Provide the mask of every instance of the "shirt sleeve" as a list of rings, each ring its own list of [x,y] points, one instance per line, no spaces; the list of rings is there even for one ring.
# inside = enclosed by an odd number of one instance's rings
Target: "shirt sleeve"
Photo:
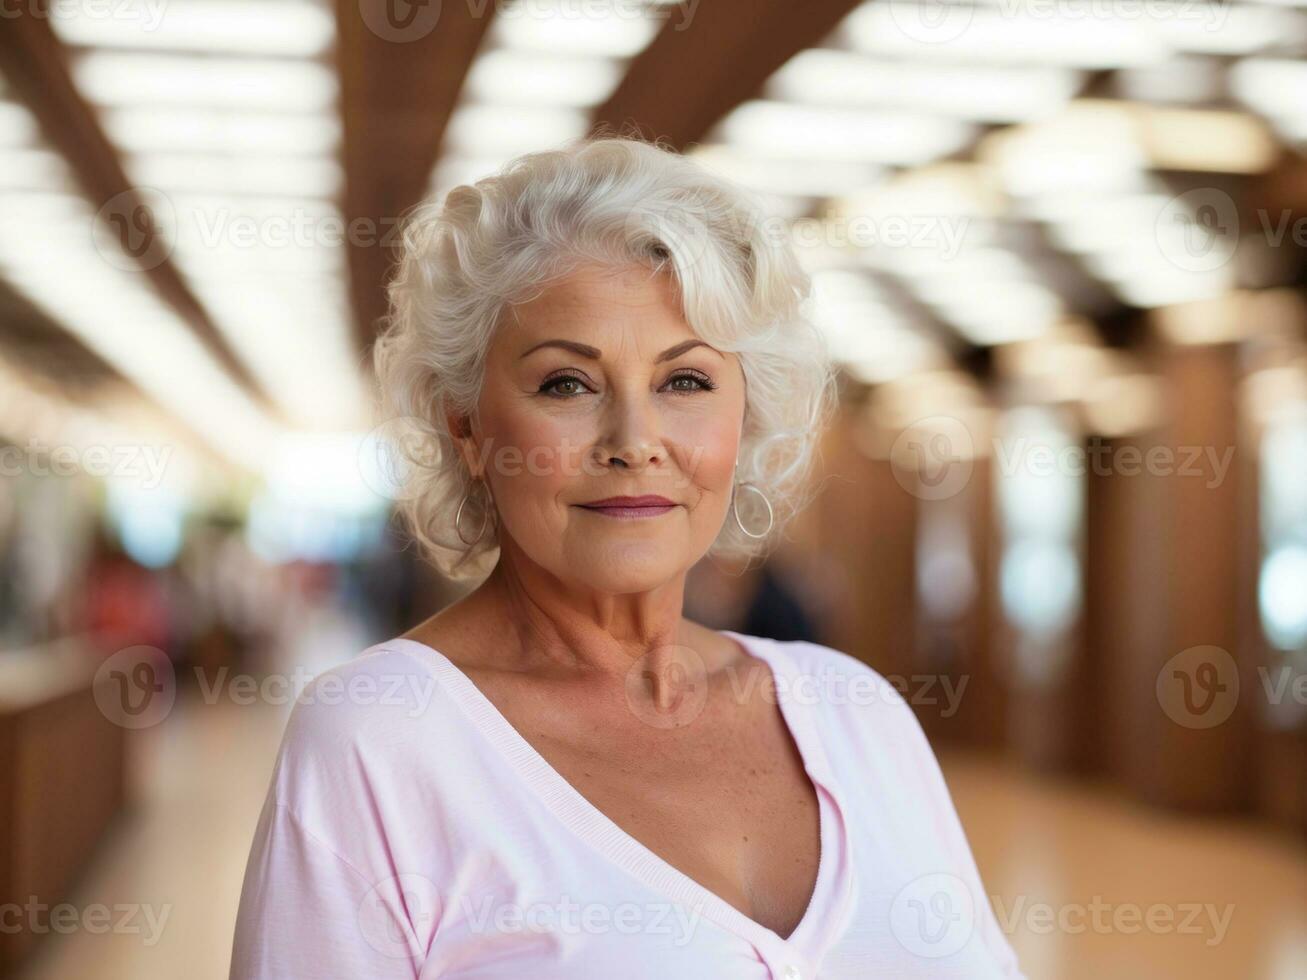
[[[284,980],[296,977],[329,978],[414,978],[419,973],[413,958],[412,932],[396,909],[396,882],[375,883],[302,827],[290,809],[269,796],[262,810],[246,868],[234,934],[230,980]]]
[[[914,711],[905,699],[898,710],[900,736],[909,748],[911,770],[918,774],[927,805],[942,836],[942,842],[948,854],[956,876],[971,895],[975,929],[1000,969],[1000,975],[1011,980],[1029,980],[1020,970],[1016,953],[999,924],[983,883],[971,848],[936,756]]]

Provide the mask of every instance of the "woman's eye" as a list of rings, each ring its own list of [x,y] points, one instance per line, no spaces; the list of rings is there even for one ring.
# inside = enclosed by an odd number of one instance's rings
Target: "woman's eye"
[[[583,380],[573,375],[563,375],[546,380],[538,389],[540,393],[560,398],[573,397],[590,390]],[[674,393],[693,393],[699,391],[715,390],[716,386],[705,376],[701,376],[695,373],[682,373],[672,377],[666,384]]]
[[[565,397],[580,394],[582,390],[588,390],[580,379],[574,376],[566,375],[550,379],[543,383],[538,390],[542,393],[549,394],[559,397]],[[568,389],[560,389],[560,385],[571,385],[576,387]]]
[[[686,372],[675,376],[667,383],[673,386],[673,390],[679,392],[693,392],[701,390],[712,390],[716,387],[708,378]],[[690,384],[676,387],[680,382],[687,382]]]

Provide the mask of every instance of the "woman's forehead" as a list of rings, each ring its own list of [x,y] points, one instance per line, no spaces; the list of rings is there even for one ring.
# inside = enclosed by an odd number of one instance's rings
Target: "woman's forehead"
[[[670,271],[657,272],[647,267],[637,265],[609,266],[586,263],[551,284],[528,302],[518,306],[518,310],[573,310],[607,306],[613,304],[638,310],[650,307],[675,307],[676,283]]]
[[[582,341],[604,349],[613,344],[647,339],[650,344],[663,344],[694,335],[685,319],[676,292],[665,275],[652,276],[648,269],[587,271],[555,283],[538,296],[513,308],[513,342],[518,345],[535,344],[551,335]]]

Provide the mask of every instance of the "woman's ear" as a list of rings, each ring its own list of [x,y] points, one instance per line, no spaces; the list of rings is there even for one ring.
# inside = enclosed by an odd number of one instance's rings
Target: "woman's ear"
[[[468,438],[472,433],[470,416],[452,411],[446,413],[446,423],[448,430],[456,440],[462,440]]]
[[[451,411],[446,413],[446,422],[448,430],[457,443],[469,472],[475,476],[477,472],[476,464],[478,455],[476,446],[471,417],[467,415]]]

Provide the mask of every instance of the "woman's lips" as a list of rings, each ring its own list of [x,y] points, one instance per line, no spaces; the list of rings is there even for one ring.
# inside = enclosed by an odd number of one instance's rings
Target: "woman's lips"
[[[605,505],[601,506],[587,505],[580,505],[584,510],[616,518],[644,518],[656,516],[667,512],[674,508],[674,504],[664,505],[634,506],[620,505]]]
[[[611,517],[624,519],[653,517],[665,513],[677,505],[665,498],[654,496],[644,497],[609,498],[589,504],[577,505],[586,510]]]

